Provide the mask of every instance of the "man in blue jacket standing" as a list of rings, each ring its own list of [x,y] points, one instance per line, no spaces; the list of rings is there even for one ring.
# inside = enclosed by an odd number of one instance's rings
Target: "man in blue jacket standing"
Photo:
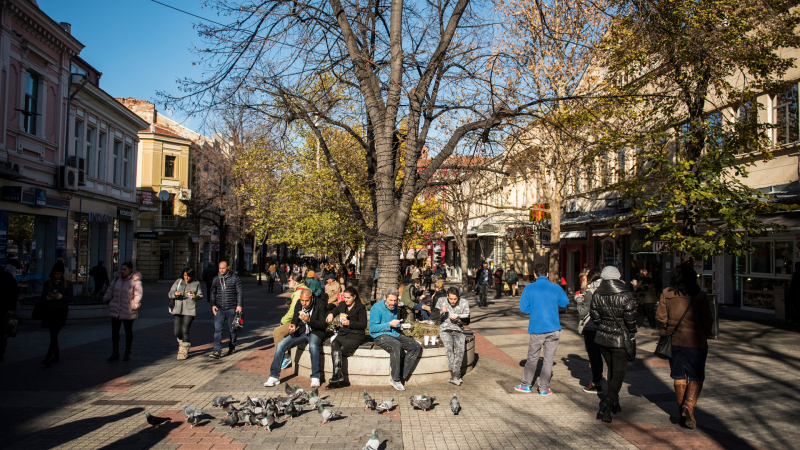
[[[550,387],[550,381],[552,374],[552,365],[559,342],[561,326],[559,319],[559,307],[566,307],[570,301],[562,288],[548,280],[548,270],[546,265],[538,262],[534,267],[534,272],[537,278],[535,283],[527,285],[521,294],[520,309],[523,313],[530,315],[528,331],[530,337],[527,361],[522,376],[521,384],[516,386],[515,390],[529,394],[540,356],[540,352],[543,347],[543,364],[539,380],[539,394],[543,396],[552,394]]]
[[[398,300],[397,289],[389,289],[384,293],[385,299],[377,303],[370,309],[369,331],[374,340],[375,344],[387,351],[390,355],[391,378],[390,385],[401,392],[405,390],[402,381],[408,378],[421,353],[421,347],[419,343],[411,338],[401,334],[401,324],[405,318],[405,308],[398,308]],[[404,350],[406,355],[402,360],[403,373],[401,377],[401,358]]]

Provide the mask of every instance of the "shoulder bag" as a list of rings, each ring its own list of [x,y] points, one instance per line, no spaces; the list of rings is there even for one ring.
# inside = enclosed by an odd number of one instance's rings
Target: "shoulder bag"
[[[581,336],[583,333],[583,331],[585,327],[591,319],[589,314],[587,312],[586,316],[581,319],[578,326],[578,332]]]
[[[666,335],[660,337],[655,350],[654,355],[664,359],[668,359],[672,358],[672,340],[675,333],[691,307],[694,300],[699,292],[693,295],[685,311],[670,334]]]
[[[170,297],[169,300],[169,308],[170,312],[174,309],[175,305],[176,299],[172,297]],[[180,287],[183,280],[179,280],[179,282],[178,287],[176,291],[180,291]],[[174,292],[169,293],[174,296]]]
[[[634,361],[636,356],[636,341],[635,334],[630,332],[624,325],[624,321],[622,324],[619,324],[623,334],[623,342],[626,353],[627,361]],[[617,318],[614,319],[617,320]]]

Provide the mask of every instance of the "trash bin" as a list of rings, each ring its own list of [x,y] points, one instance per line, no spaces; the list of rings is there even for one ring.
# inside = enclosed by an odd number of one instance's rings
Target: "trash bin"
[[[719,310],[718,295],[712,294],[713,295],[708,295],[712,317],[712,330],[710,338],[713,339],[717,339],[719,335]]]

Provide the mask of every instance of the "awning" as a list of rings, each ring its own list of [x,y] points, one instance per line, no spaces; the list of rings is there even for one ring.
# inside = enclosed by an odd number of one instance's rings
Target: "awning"
[[[574,231],[560,232],[560,239],[583,238],[587,237],[586,236],[586,232],[585,230],[582,230],[578,231]]]
[[[633,229],[629,227],[628,228],[606,229],[602,229],[592,230],[592,235],[596,237],[610,236],[613,234],[618,235],[616,236],[631,234]]]
[[[766,215],[757,215],[757,217],[763,224],[773,224],[782,225],[788,228],[800,227],[800,212],[785,212],[787,213],[782,213]]]

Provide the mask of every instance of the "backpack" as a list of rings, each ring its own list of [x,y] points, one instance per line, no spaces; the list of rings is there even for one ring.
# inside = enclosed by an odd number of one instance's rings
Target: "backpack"
[[[516,283],[518,280],[518,276],[515,270],[511,269],[509,269],[506,274],[506,279],[505,281],[509,283]]]

